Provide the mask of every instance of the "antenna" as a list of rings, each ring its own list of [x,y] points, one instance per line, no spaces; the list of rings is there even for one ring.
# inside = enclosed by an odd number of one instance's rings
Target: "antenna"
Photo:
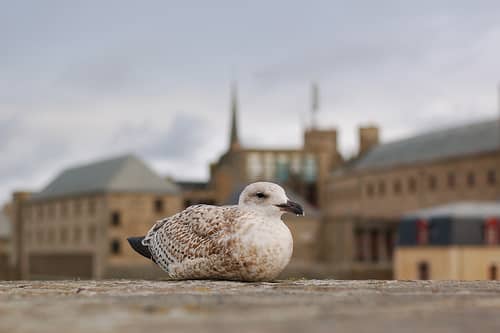
[[[319,107],[319,90],[318,86],[316,82],[313,82],[311,86],[311,128],[316,128],[317,122],[316,124],[317,118],[317,114]]]

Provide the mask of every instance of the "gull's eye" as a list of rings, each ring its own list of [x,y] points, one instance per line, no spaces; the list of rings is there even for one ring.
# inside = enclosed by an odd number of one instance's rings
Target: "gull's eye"
[[[268,196],[266,195],[262,192],[257,192],[256,195],[258,198],[265,198]]]

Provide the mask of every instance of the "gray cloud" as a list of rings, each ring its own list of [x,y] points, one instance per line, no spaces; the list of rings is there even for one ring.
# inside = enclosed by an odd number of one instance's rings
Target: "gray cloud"
[[[321,88],[321,127],[339,127],[342,152],[349,155],[356,147],[356,127],[361,123],[374,122],[383,126],[383,137],[388,140],[434,127],[496,116],[496,83],[500,77],[500,68],[496,65],[500,57],[498,12],[500,5],[497,1],[429,1],[410,2],[392,1],[336,1],[294,2],[281,0],[240,3],[224,0],[204,4],[191,2],[151,1],[146,5],[133,1],[87,1],[79,3],[63,1],[0,1],[0,133],[0,149],[4,158],[0,167],[0,201],[15,187],[36,187],[47,182],[57,171],[72,164],[134,150],[152,163],[159,172],[177,176],[202,178],[207,176],[207,166],[226,146],[229,104],[228,89],[230,80],[239,79],[242,140],[250,146],[292,146],[301,144],[301,118],[308,118],[310,80],[318,80]]]

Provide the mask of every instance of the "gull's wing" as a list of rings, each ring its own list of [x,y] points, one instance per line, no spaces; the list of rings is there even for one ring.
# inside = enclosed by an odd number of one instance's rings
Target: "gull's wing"
[[[247,213],[242,211],[236,206],[226,206],[194,205],[177,214],[159,221],[153,226],[146,236],[143,242],[150,249],[153,259],[159,266],[168,271],[168,267],[173,264],[177,264],[189,259],[207,258],[213,255],[226,255],[230,250],[233,237],[239,226],[238,220],[246,217]]]

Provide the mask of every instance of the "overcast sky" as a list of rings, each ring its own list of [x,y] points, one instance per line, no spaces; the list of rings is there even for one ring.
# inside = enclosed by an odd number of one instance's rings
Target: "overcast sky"
[[[229,89],[231,81],[237,80],[239,89],[241,138],[246,146],[296,147],[302,143],[302,127],[309,111],[311,81],[318,81],[321,96],[319,118],[322,127],[339,128],[340,149],[347,156],[357,149],[357,125],[371,123],[381,125],[383,141],[391,140],[434,128],[495,117],[497,113],[497,86],[500,76],[500,1],[352,1],[234,1],[67,1],[0,1],[0,202],[6,201],[14,189],[39,190],[64,168],[87,161],[133,152],[142,157],[160,173],[182,179],[207,179],[208,163],[217,159],[227,146],[229,114]]]

